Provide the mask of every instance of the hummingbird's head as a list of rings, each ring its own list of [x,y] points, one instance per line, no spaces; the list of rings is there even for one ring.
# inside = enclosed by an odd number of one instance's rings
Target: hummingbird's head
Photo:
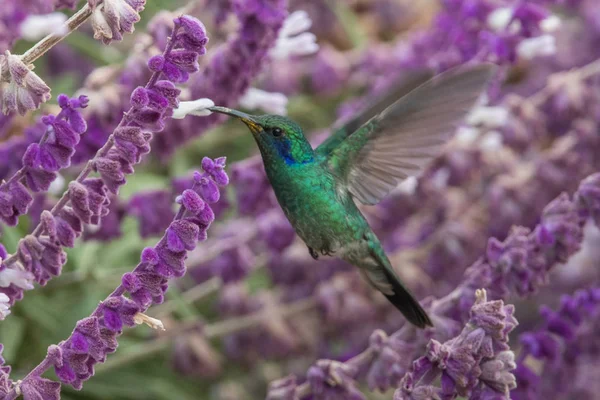
[[[215,106],[207,108],[212,111],[225,114],[236,117],[246,124],[252,133],[260,149],[265,161],[283,160],[288,165],[300,164],[311,162],[314,158],[314,153],[312,148],[305,137],[302,128],[295,122],[287,117],[276,115],[251,115],[235,110],[223,107]]]

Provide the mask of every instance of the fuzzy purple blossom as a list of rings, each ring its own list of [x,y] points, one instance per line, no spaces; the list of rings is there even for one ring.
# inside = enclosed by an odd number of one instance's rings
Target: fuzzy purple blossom
[[[571,296],[561,295],[559,308],[555,311],[546,306],[541,306],[540,313],[544,323],[536,330],[522,333],[520,337],[522,348],[516,373],[517,381],[517,388],[512,394],[516,400],[539,398],[543,396],[567,398],[571,396],[584,396],[589,399],[595,397],[595,391],[581,380],[575,380],[571,386],[564,383],[590,368],[587,362],[594,360],[598,361],[597,349],[598,345],[597,333],[600,308],[600,288],[580,289]],[[533,359],[542,363],[535,373],[531,366]]]
[[[87,0],[88,4],[92,10],[91,22],[94,33],[94,38],[102,40],[106,44],[110,44],[112,40],[121,41],[124,33],[130,33],[134,31],[134,26],[140,19],[139,12],[143,10],[146,0]]]
[[[13,55],[7,50],[0,58],[0,110],[5,114],[15,111],[22,115],[28,111],[39,108],[40,104],[46,102],[50,97],[50,89],[42,79],[25,65],[17,55]]]
[[[71,163],[71,158],[75,151],[75,146],[79,143],[80,137],[87,129],[87,125],[80,112],[88,103],[87,97],[69,98],[62,93],[57,99],[62,111],[57,115],[47,115],[41,118],[41,122],[44,132],[39,142],[30,144],[25,151],[22,158],[22,167],[7,182],[0,185],[0,195],[3,199],[0,203],[0,216],[7,225],[16,225],[20,215],[26,214],[33,201],[30,191],[34,193],[47,191],[50,185],[57,178],[57,171],[69,167]]]
[[[513,315],[515,308],[511,305],[505,306],[501,300],[488,301],[484,289],[476,293],[476,301],[471,309],[469,322],[458,336],[442,344],[434,340],[429,341],[426,355],[416,360],[411,369],[402,379],[401,388],[396,391],[393,399],[420,399],[428,393],[431,398],[436,396],[452,398],[458,395],[477,399],[496,398],[509,398],[509,391],[515,387],[515,379],[510,371],[515,368],[514,357],[508,346],[508,334],[516,327],[517,322]],[[440,375],[441,387],[434,386],[434,380]]]
[[[24,393],[28,390],[44,390],[43,398],[58,399],[60,384],[40,377],[41,373],[53,366],[56,374],[62,384],[67,384],[81,390],[82,384],[94,374],[94,366],[105,361],[108,354],[115,352],[117,348],[117,339],[122,333],[124,327],[144,323],[154,326],[161,326],[158,322],[142,314],[152,305],[162,303],[171,278],[184,276],[185,272],[185,261],[188,251],[194,248],[199,240],[206,238],[206,231],[212,222],[205,210],[210,209],[210,204],[215,203],[214,196],[208,199],[200,188],[204,179],[217,180],[224,185],[228,178],[223,170],[224,158],[217,161],[220,168],[218,174],[211,168],[203,173],[195,172],[195,182],[189,193],[181,198],[179,211],[156,246],[146,248],[142,251],[140,262],[134,270],[123,275],[121,285],[115,289],[111,295],[101,303],[90,316],[79,321],[69,338],[48,348],[48,355],[36,369],[11,390],[9,396],[20,391]],[[214,165],[214,161],[206,159],[205,165]]]
[[[126,183],[125,176],[134,172],[133,165],[139,163],[142,157],[150,151],[149,143],[153,132],[160,131],[164,126],[164,120],[172,114],[172,108],[177,105],[179,91],[170,80],[160,80],[163,71],[155,71],[147,85],[135,90],[131,97],[131,107],[104,146],[80,173],[77,179],[69,184],[69,189],[51,211],[42,213],[41,221],[31,234],[19,242],[17,252],[5,260],[5,264],[13,271],[21,270],[31,274],[39,284],[44,284],[54,276],[59,275],[66,260],[66,254],[62,247],[74,247],[75,239],[81,235],[85,224],[97,225],[109,211],[109,192],[116,194],[120,186]],[[73,100],[62,97],[58,100],[64,113],[70,117],[69,122],[46,116],[45,122],[53,128],[47,132],[49,150],[45,154],[40,146],[32,145],[23,157],[27,168],[42,168],[43,173],[51,173],[57,168],[66,166],[78,141],[77,132],[85,128],[85,122],[73,109],[88,103],[85,97]],[[190,17],[182,17],[175,22],[173,37],[163,54],[164,59],[171,59],[171,52],[180,49],[197,51],[202,48],[204,29],[200,21]],[[24,205],[32,201],[24,186],[14,179],[13,185],[6,188],[12,197],[6,196],[3,214],[8,214],[9,222],[15,221],[14,214],[27,212]],[[219,168],[215,167],[196,183],[200,188],[204,188]],[[164,264],[165,273],[177,275],[183,268],[178,261],[172,265]],[[214,216],[206,212],[199,217],[205,225]],[[179,35],[196,34],[192,43],[190,38],[179,40]],[[99,178],[87,177],[92,171],[98,173]],[[179,230],[173,237],[190,234]],[[11,298],[11,303],[18,299],[21,295]],[[15,263],[21,268],[10,267]],[[45,161],[54,160],[53,164]],[[223,182],[223,176],[218,181]]]
[[[273,47],[277,38],[277,34],[286,16],[285,2],[280,0],[255,0],[234,2],[234,11],[240,21],[240,28],[235,37],[214,52],[209,63],[201,74],[190,81],[191,99],[208,97],[221,106],[233,106],[249,87],[251,82],[261,71],[269,49]],[[164,158],[168,157],[176,147],[197,136],[216,123],[225,119],[218,115],[213,115],[207,118],[186,120],[180,123],[173,123],[170,128],[171,134],[158,136],[155,139],[156,147],[160,149]],[[191,45],[196,42],[190,41]]]

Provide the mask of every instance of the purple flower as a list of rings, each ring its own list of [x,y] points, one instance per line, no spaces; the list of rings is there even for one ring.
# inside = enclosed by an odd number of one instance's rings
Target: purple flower
[[[517,381],[517,389],[512,393],[515,399],[526,399],[543,396],[552,396],[557,393],[566,398],[574,395],[592,398],[595,394],[594,390],[585,379],[573,381],[571,385],[563,384],[574,377],[584,373],[591,367],[588,363],[589,359],[597,353],[598,344],[597,332],[600,313],[600,290],[597,286],[589,289],[580,289],[572,295],[561,296],[559,308],[555,311],[545,306],[541,307],[540,311],[543,321],[540,327],[533,331],[523,332],[520,336],[520,341],[522,345],[522,352],[516,373]],[[539,363],[538,374],[528,367],[530,357]]]
[[[88,0],[88,3],[92,10],[91,21],[95,39],[102,40],[104,44],[110,44],[112,40],[120,41],[123,37],[123,33],[130,33],[134,31],[134,26],[140,19],[139,12],[145,7],[146,0]]]
[[[66,256],[61,246],[74,247],[75,239],[82,234],[84,223],[98,224],[109,211],[108,191],[116,194],[120,186],[124,184],[126,175],[133,173],[133,165],[140,162],[143,155],[150,151],[149,143],[153,131],[160,131],[164,126],[164,120],[172,114],[172,107],[176,106],[179,92],[171,82],[159,80],[161,73],[156,71],[147,86],[134,91],[131,97],[132,106],[106,143],[93,159],[89,162],[52,210],[42,215],[41,222],[27,238],[21,240],[17,253],[6,260],[5,265],[9,267],[18,262],[25,271],[32,273],[38,283],[45,284],[51,277],[59,274],[66,260]],[[65,96],[59,96],[59,104],[63,111],[57,116],[45,116],[42,121],[49,127],[39,146],[31,145],[31,150],[25,153],[23,174],[32,168],[42,168],[48,171],[67,166],[79,140],[78,132],[84,129],[86,124],[75,109],[87,106],[87,98],[69,99]],[[192,242],[204,235],[214,216],[208,206],[202,213],[191,216],[184,222],[178,222],[168,231],[169,243],[163,241],[157,248],[159,258],[152,273],[164,278],[183,275],[185,268],[183,262],[185,255],[184,248],[189,248]],[[2,218],[15,225],[18,214],[25,212],[32,199],[16,177],[0,187],[0,210]],[[139,294],[140,301],[145,304],[154,299],[162,301],[162,295],[167,286],[159,279],[160,291],[155,288],[147,289]],[[167,58],[172,51],[182,47],[182,42],[176,38],[180,26],[176,25],[173,36],[175,37],[163,54]],[[195,23],[201,29],[201,23],[193,18],[187,18],[187,30]],[[210,181],[215,186],[210,174],[201,175],[202,182]],[[100,178],[86,178],[93,171],[99,172]],[[209,200],[214,202],[218,199],[211,195]],[[102,3],[101,9],[106,11],[107,5]],[[111,1],[113,7],[122,3]],[[195,189],[200,191],[200,184]]]
[[[75,151],[74,149],[80,139],[80,135],[85,132],[87,126],[78,109],[87,107],[88,99],[84,96],[70,99],[66,95],[62,94],[57,97],[62,111],[56,116],[50,115],[42,117],[41,121],[45,129],[39,143],[33,143],[28,146],[22,158],[22,168],[13,175],[7,182],[0,185],[0,215],[7,224],[14,225],[18,222],[18,217],[27,212],[34,199],[25,188],[33,192],[46,192],[57,175],[56,171],[70,166],[71,158]]]
[[[400,334],[395,334],[389,337],[386,333],[381,330],[377,330],[370,336],[370,347],[376,353],[376,357],[370,367],[366,378],[370,390],[378,389],[384,391],[392,387],[398,387],[407,369],[410,365],[409,361],[412,357],[416,349],[415,344],[403,339]]]
[[[157,246],[147,248],[142,252],[140,263],[132,272],[123,275],[121,285],[105,300],[96,309],[90,316],[79,321],[69,338],[63,341],[57,346],[50,346],[46,359],[29,375],[21,382],[19,388],[25,393],[36,394],[42,398],[58,399],[60,383],[40,378],[40,374],[53,365],[56,374],[62,384],[69,384],[77,389],[81,389],[83,382],[93,376],[95,364],[105,362],[107,354],[114,352],[117,347],[117,338],[122,332],[123,327],[146,323],[156,327],[163,324],[142,314],[150,305],[160,303],[164,300],[164,294],[168,287],[168,277],[184,275],[187,251],[194,248],[198,240],[207,236],[198,234],[200,230],[206,231],[209,224],[203,219],[198,217],[198,207],[188,211],[183,204]],[[29,261],[33,266],[27,267],[35,273],[38,281],[46,280],[48,275],[57,272],[49,269],[46,260],[52,265],[62,265],[63,261],[50,260],[39,252],[50,251],[49,243],[45,242],[45,237],[39,238],[30,235],[20,243],[21,260]],[[51,213],[45,210],[42,220],[51,240],[59,233]],[[203,174],[197,173],[203,179],[214,179],[208,171]],[[202,198],[197,181],[190,190],[195,191]],[[0,248],[1,255],[6,256],[4,249]],[[0,375],[5,372],[0,365]],[[211,207],[206,203],[204,208]],[[57,251],[62,251],[59,245]]]
[[[296,234],[292,226],[282,213],[278,210],[274,209],[259,216],[258,225],[262,238],[269,249],[276,253],[280,253],[290,246],[296,238]]]
[[[42,79],[25,65],[21,60],[19,56],[13,55],[7,50],[4,55],[0,55],[0,106],[2,113],[6,114],[16,111],[23,116],[27,111],[36,109],[50,98],[50,89]]]
[[[314,91],[318,93],[331,94],[343,87],[349,77],[350,67],[349,63],[345,56],[341,54],[331,47],[322,47],[317,54],[311,75],[311,85]]]
[[[316,364],[309,369],[307,375],[307,379],[310,385],[312,394],[316,400],[364,400],[366,398],[356,386],[355,377],[357,373],[356,369],[350,365],[330,360],[319,360]]]
[[[277,38],[277,33],[281,27],[286,15],[284,1],[280,0],[236,2],[234,9],[240,21],[240,27],[236,36],[216,51],[208,64],[201,74],[194,77],[190,80],[191,99],[210,98],[217,104],[223,106],[232,106],[246,91],[252,82],[262,70],[269,49],[273,47]],[[170,156],[177,146],[203,133],[217,122],[224,120],[223,116],[213,115],[202,119],[188,118],[182,122],[177,121],[169,124],[169,135],[157,135],[153,140],[164,159]],[[183,29],[182,38],[183,47],[187,50],[203,49],[206,43],[203,28],[190,28],[190,21],[183,19],[178,22]],[[173,78],[187,80],[186,71],[173,73]],[[172,63],[165,63],[162,67],[171,70]]]
[[[274,195],[267,179],[262,162],[261,157],[252,157],[252,158],[233,164],[231,168],[231,175],[232,183],[235,188],[237,203],[241,215],[259,214],[272,207],[275,203]]]
[[[508,346],[508,334],[516,327],[517,322],[513,315],[515,308],[511,305],[507,306],[501,301],[488,301],[484,289],[476,293],[476,301],[471,309],[469,322],[458,336],[442,344],[433,339],[428,343],[426,355],[416,360],[411,369],[403,378],[401,386],[394,395],[394,400],[411,399],[420,399],[426,393],[441,397],[471,396],[478,399],[493,398],[492,394],[500,398],[508,398],[510,390],[516,386],[514,376],[510,371],[515,368],[514,357]],[[432,381],[441,375],[439,388],[434,386]]]
[[[139,226],[140,236],[144,238],[160,234],[165,230],[174,216],[172,195],[169,192],[157,190],[158,191],[151,191],[135,194],[129,201],[127,207],[129,213],[139,219]]]

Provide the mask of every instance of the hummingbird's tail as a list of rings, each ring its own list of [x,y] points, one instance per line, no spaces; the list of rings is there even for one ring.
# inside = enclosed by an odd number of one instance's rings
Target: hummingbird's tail
[[[397,275],[393,270],[389,261],[381,248],[376,246],[370,245],[371,263],[362,266],[361,271],[364,277],[376,288],[406,317],[408,321],[420,328],[424,328],[428,326],[434,326],[426,312],[405,286],[401,282]],[[378,247],[378,249],[373,248]]]
[[[420,328],[424,328],[428,326],[434,326],[426,312],[419,303],[408,290],[404,286],[391,268],[385,267],[384,265],[383,270],[388,282],[391,284],[393,290],[393,294],[384,294],[387,299],[406,317],[409,322]]]

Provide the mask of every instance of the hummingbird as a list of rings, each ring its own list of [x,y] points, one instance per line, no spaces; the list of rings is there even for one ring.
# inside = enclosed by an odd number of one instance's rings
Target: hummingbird
[[[475,66],[454,68],[432,78],[426,73],[416,73],[408,79],[404,79],[391,90],[339,128],[319,146],[313,149],[300,126],[292,120],[280,115],[252,115],[233,109],[217,106],[209,107],[210,111],[226,114],[237,118],[247,125],[259,148],[267,175],[283,212],[316,261],[320,255],[337,256],[358,268],[363,278],[386,297],[411,323],[420,328],[433,325],[427,313],[395,273],[380,241],[357,206],[355,200],[366,205],[375,205],[407,177],[418,175],[440,151],[460,122],[473,107],[495,71],[495,66],[487,63]]]

